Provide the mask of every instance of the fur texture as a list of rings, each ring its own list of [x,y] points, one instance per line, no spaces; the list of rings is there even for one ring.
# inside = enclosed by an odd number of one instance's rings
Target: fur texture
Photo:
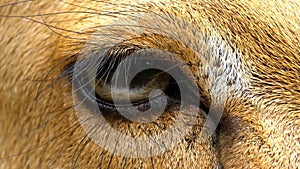
[[[173,1],[150,1],[80,0],[57,0],[51,1],[33,0],[17,2],[2,0],[0,4],[0,119],[0,168],[54,168],[223,168],[296,168],[300,166],[300,22],[300,1],[292,0],[287,1],[279,0],[254,1],[241,0],[231,1],[227,0]],[[205,120],[202,116],[198,118],[197,125],[185,139],[168,152],[149,158],[130,158],[117,156],[106,151],[92,142],[81,127],[73,107],[72,84],[66,75],[66,67],[80,56],[90,57],[105,46],[109,47],[124,41],[130,46],[168,50],[184,60],[197,78],[200,93],[207,103],[216,103],[216,107],[226,105],[217,131],[213,136],[199,142],[191,136],[197,137]],[[170,114],[177,114],[177,109],[173,108],[154,125],[139,126],[139,124],[128,124],[123,121],[110,121],[113,125],[134,136],[157,133],[161,126],[169,126],[173,118]],[[184,111],[193,111],[188,108]],[[141,131],[136,128],[145,129]]]

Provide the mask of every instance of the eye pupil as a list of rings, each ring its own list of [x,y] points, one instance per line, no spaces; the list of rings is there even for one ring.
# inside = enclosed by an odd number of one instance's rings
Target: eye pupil
[[[99,79],[97,84],[96,87],[96,92],[100,97],[102,99],[113,103],[115,101],[119,102],[126,101],[129,95],[129,97],[130,101],[134,103],[147,100],[149,97],[150,93],[154,90],[159,89],[163,91],[165,91],[168,87],[170,83],[170,79],[171,79],[169,74],[161,70],[155,69],[147,69],[139,73],[135,76],[134,77],[130,83],[129,88],[129,92],[126,88],[126,86],[122,87],[114,88],[112,85],[111,79]],[[111,95],[117,96],[114,98],[118,100],[113,100],[113,96]],[[126,93],[126,91],[128,92],[130,93]]]
[[[139,73],[135,76],[130,84],[130,90],[143,91],[144,91],[149,95],[152,90],[156,89],[160,89],[165,90],[169,84],[170,77],[169,74],[166,73],[162,71],[155,69],[147,69],[149,70],[145,70]]]

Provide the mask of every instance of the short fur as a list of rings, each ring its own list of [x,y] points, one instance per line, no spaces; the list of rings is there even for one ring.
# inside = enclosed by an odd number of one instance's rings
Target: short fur
[[[0,126],[0,168],[54,168],[222,168],[296,168],[300,166],[300,24],[299,1],[269,0],[263,1],[233,0],[167,1],[125,1],[105,0],[101,1],[91,0],[58,0],[48,1],[34,0],[15,3],[10,0],[1,0],[0,5]],[[201,142],[187,136],[185,140],[166,153],[149,158],[127,158],[114,155],[105,151],[90,140],[80,126],[73,108],[72,85],[64,73],[68,65],[80,55],[90,56],[92,51],[96,51],[104,45],[125,41],[131,45],[162,49],[177,53],[189,66],[198,80],[199,90],[208,103],[215,102],[226,106],[216,135]],[[136,124],[126,125],[121,121],[119,125],[126,132],[138,135]],[[168,125],[172,118],[167,115],[159,122]],[[193,133],[196,137],[202,128],[195,126]],[[198,121],[199,127],[205,121],[203,116]],[[155,133],[158,126],[150,126]],[[145,130],[142,134],[150,135]],[[226,83],[226,88],[221,87]],[[229,97],[224,100],[225,95]]]

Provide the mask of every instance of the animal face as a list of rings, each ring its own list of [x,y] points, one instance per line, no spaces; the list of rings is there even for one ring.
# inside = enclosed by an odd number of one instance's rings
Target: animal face
[[[164,1],[64,0],[43,1],[39,0],[29,0],[17,2],[2,0],[0,4],[0,75],[1,79],[0,84],[0,168],[90,168],[296,168],[300,166],[300,52],[299,48],[300,40],[300,3],[294,0],[286,1],[248,1],[244,0],[234,1],[223,0],[219,1]]]

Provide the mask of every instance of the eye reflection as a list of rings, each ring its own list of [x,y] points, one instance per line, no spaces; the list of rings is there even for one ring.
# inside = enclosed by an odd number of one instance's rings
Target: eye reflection
[[[169,74],[161,70],[155,69],[147,69],[139,73],[134,77],[130,83],[129,87],[129,93],[127,93],[128,89],[126,89],[126,83],[124,83],[124,87],[120,86],[116,88],[112,86],[112,82],[111,80],[114,72],[108,75],[108,77],[104,79],[98,78],[96,78],[96,83],[95,90],[97,95],[102,99],[109,102],[113,103],[113,101],[115,101],[119,103],[121,102],[125,102],[126,101],[128,96],[129,96],[130,101],[134,103],[147,100],[151,92],[157,89],[164,91],[167,89],[170,84],[170,82],[171,78]],[[113,95],[114,95],[117,100],[113,100]]]

